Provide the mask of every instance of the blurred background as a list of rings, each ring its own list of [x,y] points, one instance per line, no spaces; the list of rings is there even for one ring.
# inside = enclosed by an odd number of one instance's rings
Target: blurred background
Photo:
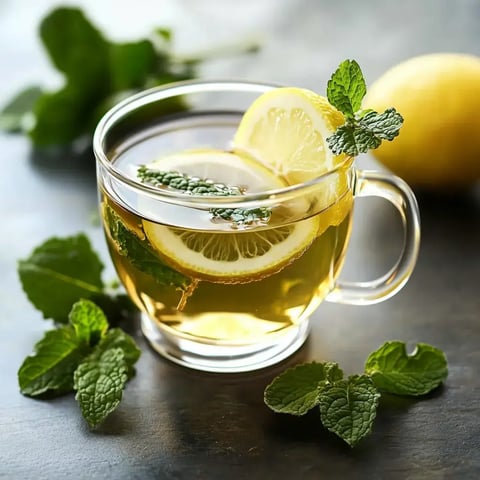
[[[223,58],[204,65],[201,69],[201,76],[211,78],[234,78],[274,82],[307,87],[323,93],[327,80],[340,61],[346,58],[355,58],[362,67],[368,82],[372,82],[388,68],[408,57],[430,52],[452,51],[480,54],[480,42],[471,40],[477,38],[480,19],[480,3],[476,0],[421,0],[403,0],[399,2],[392,0],[273,0],[137,0],[133,2],[95,1],[83,0],[66,4],[83,8],[89,19],[113,39],[126,41],[144,37],[152,28],[164,26],[173,28],[175,51],[183,53],[252,41],[258,42],[262,49],[256,56]],[[0,85],[0,99],[6,99],[20,87],[41,80],[53,82],[52,70],[38,40],[37,31],[40,20],[51,9],[64,3],[52,0],[0,0],[0,59],[3,73]]]

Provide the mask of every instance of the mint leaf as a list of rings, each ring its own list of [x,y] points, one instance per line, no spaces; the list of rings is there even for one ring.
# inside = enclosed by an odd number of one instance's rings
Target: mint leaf
[[[158,61],[157,54],[151,42],[147,40],[139,40],[141,41],[118,44],[110,44],[110,66],[111,88],[115,92],[124,90],[139,89],[143,87],[147,77],[154,72]]]
[[[129,378],[132,377],[135,371],[134,366],[140,356],[141,352],[133,338],[122,330],[118,328],[115,328],[108,331],[106,335],[101,339],[100,343],[96,346],[91,355],[91,359],[99,359],[104,352],[116,348],[120,348],[124,354],[124,359],[128,367],[128,374]]]
[[[91,106],[92,102],[84,94],[80,87],[68,85],[56,92],[43,94],[37,101],[34,107],[33,114],[35,119],[34,126],[29,132],[30,137],[37,146],[60,145],[64,145],[69,143],[80,136],[85,132],[85,126],[91,114]]]
[[[324,363],[313,363],[302,364],[287,370],[273,380],[271,384],[266,387],[264,394],[264,400],[267,406],[276,412],[283,413],[287,413],[300,416],[306,413],[318,404],[321,389],[324,387],[325,383],[338,381],[343,377],[343,373],[337,364],[328,362]]]
[[[370,354],[365,364],[365,373],[371,376],[375,384],[379,389],[393,394],[418,396],[426,394],[438,386],[446,379],[448,372],[446,357],[442,351],[430,345],[423,343],[418,343],[413,355],[407,355],[405,343],[398,341],[387,342],[376,351]]]
[[[121,401],[123,390],[128,378],[127,374],[128,368],[122,348],[114,348],[106,351],[98,358],[90,357],[79,365],[74,374],[74,387],[77,392],[75,398],[79,403],[83,416],[91,427],[94,427],[104,420],[118,405]]]
[[[94,296],[103,294],[103,284],[101,278],[101,273],[103,266],[97,255],[92,249],[88,239],[83,233],[76,236],[64,238],[51,238],[36,248],[28,259],[18,261],[18,271],[22,286],[27,296],[34,306],[42,312],[45,318],[50,318],[59,323],[67,323],[70,310],[73,304],[80,298],[90,298]]]
[[[326,384],[321,393],[319,401],[319,405],[322,423],[329,430],[337,435],[353,447],[363,438],[371,432],[380,395],[371,379],[365,375],[354,375],[345,380],[340,380],[334,383]]]
[[[159,259],[158,255],[151,250],[145,242],[140,239],[124,225],[122,221],[112,208],[106,205],[104,209],[104,214],[109,235],[116,245],[119,254],[127,257],[134,267],[146,274],[150,275],[160,284],[168,286],[174,286],[182,289],[186,289],[190,283],[190,279],[182,275],[166,265]]]
[[[358,64],[355,60],[346,60],[341,63],[328,82],[327,87],[327,96],[329,103],[338,109],[348,118],[353,118],[355,113],[360,109],[362,100],[366,93],[366,84],[361,70]]]
[[[101,33],[93,26],[80,9],[68,7],[61,7],[54,10],[45,17],[40,24],[40,35],[44,45],[53,63],[60,72],[64,73],[71,82],[93,88],[96,82],[100,88],[109,79],[106,75],[105,64],[108,60],[108,44]]]
[[[73,390],[73,373],[86,352],[84,345],[79,340],[72,326],[66,326],[46,332],[45,337],[35,345],[35,354],[26,358],[18,372],[18,379],[21,393],[30,396],[36,396],[47,393],[62,394]]]
[[[361,110],[361,102],[366,93],[366,84],[359,65],[353,60],[345,60],[340,65],[329,81],[327,87],[327,96],[330,103],[345,115],[345,124],[341,126],[330,136],[326,140],[331,151],[336,155],[344,153],[353,157],[361,153],[365,153],[369,150],[378,148],[384,140],[392,141],[398,134],[403,122],[403,118],[393,107],[380,114],[372,110]]]
[[[32,111],[37,100],[42,95],[42,91],[39,87],[33,86],[35,87],[30,87],[17,94],[0,112],[0,129],[11,132],[25,131],[28,127],[28,116]]]
[[[392,141],[399,133],[399,131],[403,123],[403,117],[397,112],[395,108],[391,107],[380,114],[371,110],[360,117],[358,122],[359,126],[373,135],[378,139]]]
[[[69,320],[75,330],[77,337],[80,342],[84,342],[88,346],[95,346],[105,334],[108,328],[108,322],[103,311],[94,303],[88,300],[80,300],[74,304],[69,315]]]

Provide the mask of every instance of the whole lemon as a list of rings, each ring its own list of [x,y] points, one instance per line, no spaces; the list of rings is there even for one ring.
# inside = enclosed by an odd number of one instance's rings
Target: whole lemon
[[[427,189],[446,190],[457,190],[480,179],[480,58],[471,55],[448,53],[437,53],[412,58],[397,65],[390,69],[371,85],[363,106],[380,112],[393,105],[404,117],[404,122],[398,137],[391,142],[383,142],[379,148],[371,152],[380,162],[412,185]]]

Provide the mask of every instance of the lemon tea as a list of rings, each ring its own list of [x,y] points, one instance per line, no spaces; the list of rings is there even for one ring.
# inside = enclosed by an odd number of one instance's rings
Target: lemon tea
[[[406,185],[392,176],[355,170],[352,158],[331,155],[325,143],[326,136],[342,120],[336,113],[330,114],[328,102],[294,89],[283,93],[268,85],[228,82],[187,82],[139,93],[115,107],[101,120],[93,139],[97,161],[101,211],[108,247],[116,270],[128,294],[142,312],[142,330],[152,346],[165,357],[190,368],[220,372],[248,371],[274,364],[296,351],[309,335],[309,317],[324,299],[351,304],[377,303],[395,294],[409,278],[418,252],[418,216],[415,199]],[[390,201],[400,212],[405,228],[405,246],[398,262],[386,275],[370,282],[342,283],[338,278],[345,257],[350,234],[354,196],[378,195]],[[259,99],[265,92],[273,92],[266,101]]]

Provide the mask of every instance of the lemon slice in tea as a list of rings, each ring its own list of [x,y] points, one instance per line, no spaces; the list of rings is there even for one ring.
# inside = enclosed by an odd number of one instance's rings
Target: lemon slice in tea
[[[306,89],[286,87],[272,90],[263,94],[255,100],[245,113],[241,121],[233,140],[233,148],[235,152],[247,153],[270,168],[273,172],[282,177],[290,184],[301,183],[315,178],[334,168],[347,158],[344,154],[336,156],[329,150],[326,140],[337,128],[345,123],[344,115],[330,104],[326,98]]]
[[[166,262],[184,274],[200,279],[224,283],[240,283],[262,278],[280,270],[300,256],[316,237],[319,229],[319,220],[315,217],[286,225],[223,232],[213,231],[202,231],[164,226],[147,220],[143,220],[143,228],[149,242],[159,253]],[[261,164],[247,157],[213,150],[199,150],[186,152],[169,156],[149,165],[149,168],[175,170],[192,175],[207,177],[229,185],[244,186],[249,192],[274,189],[286,186],[284,181]],[[272,214],[276,224],[286,217],[289,213],[280,209]]]
[[[152,245],[170,265],[184,274],[198,279],[224,283],[242,283],[260,279],[279,271],[301,255],[317,236],[319,223],[317,217],[291,224],[263,230],[247,230],[223,233],[203,232],[167,227],[145,221],[144,228],[147,237]]]

